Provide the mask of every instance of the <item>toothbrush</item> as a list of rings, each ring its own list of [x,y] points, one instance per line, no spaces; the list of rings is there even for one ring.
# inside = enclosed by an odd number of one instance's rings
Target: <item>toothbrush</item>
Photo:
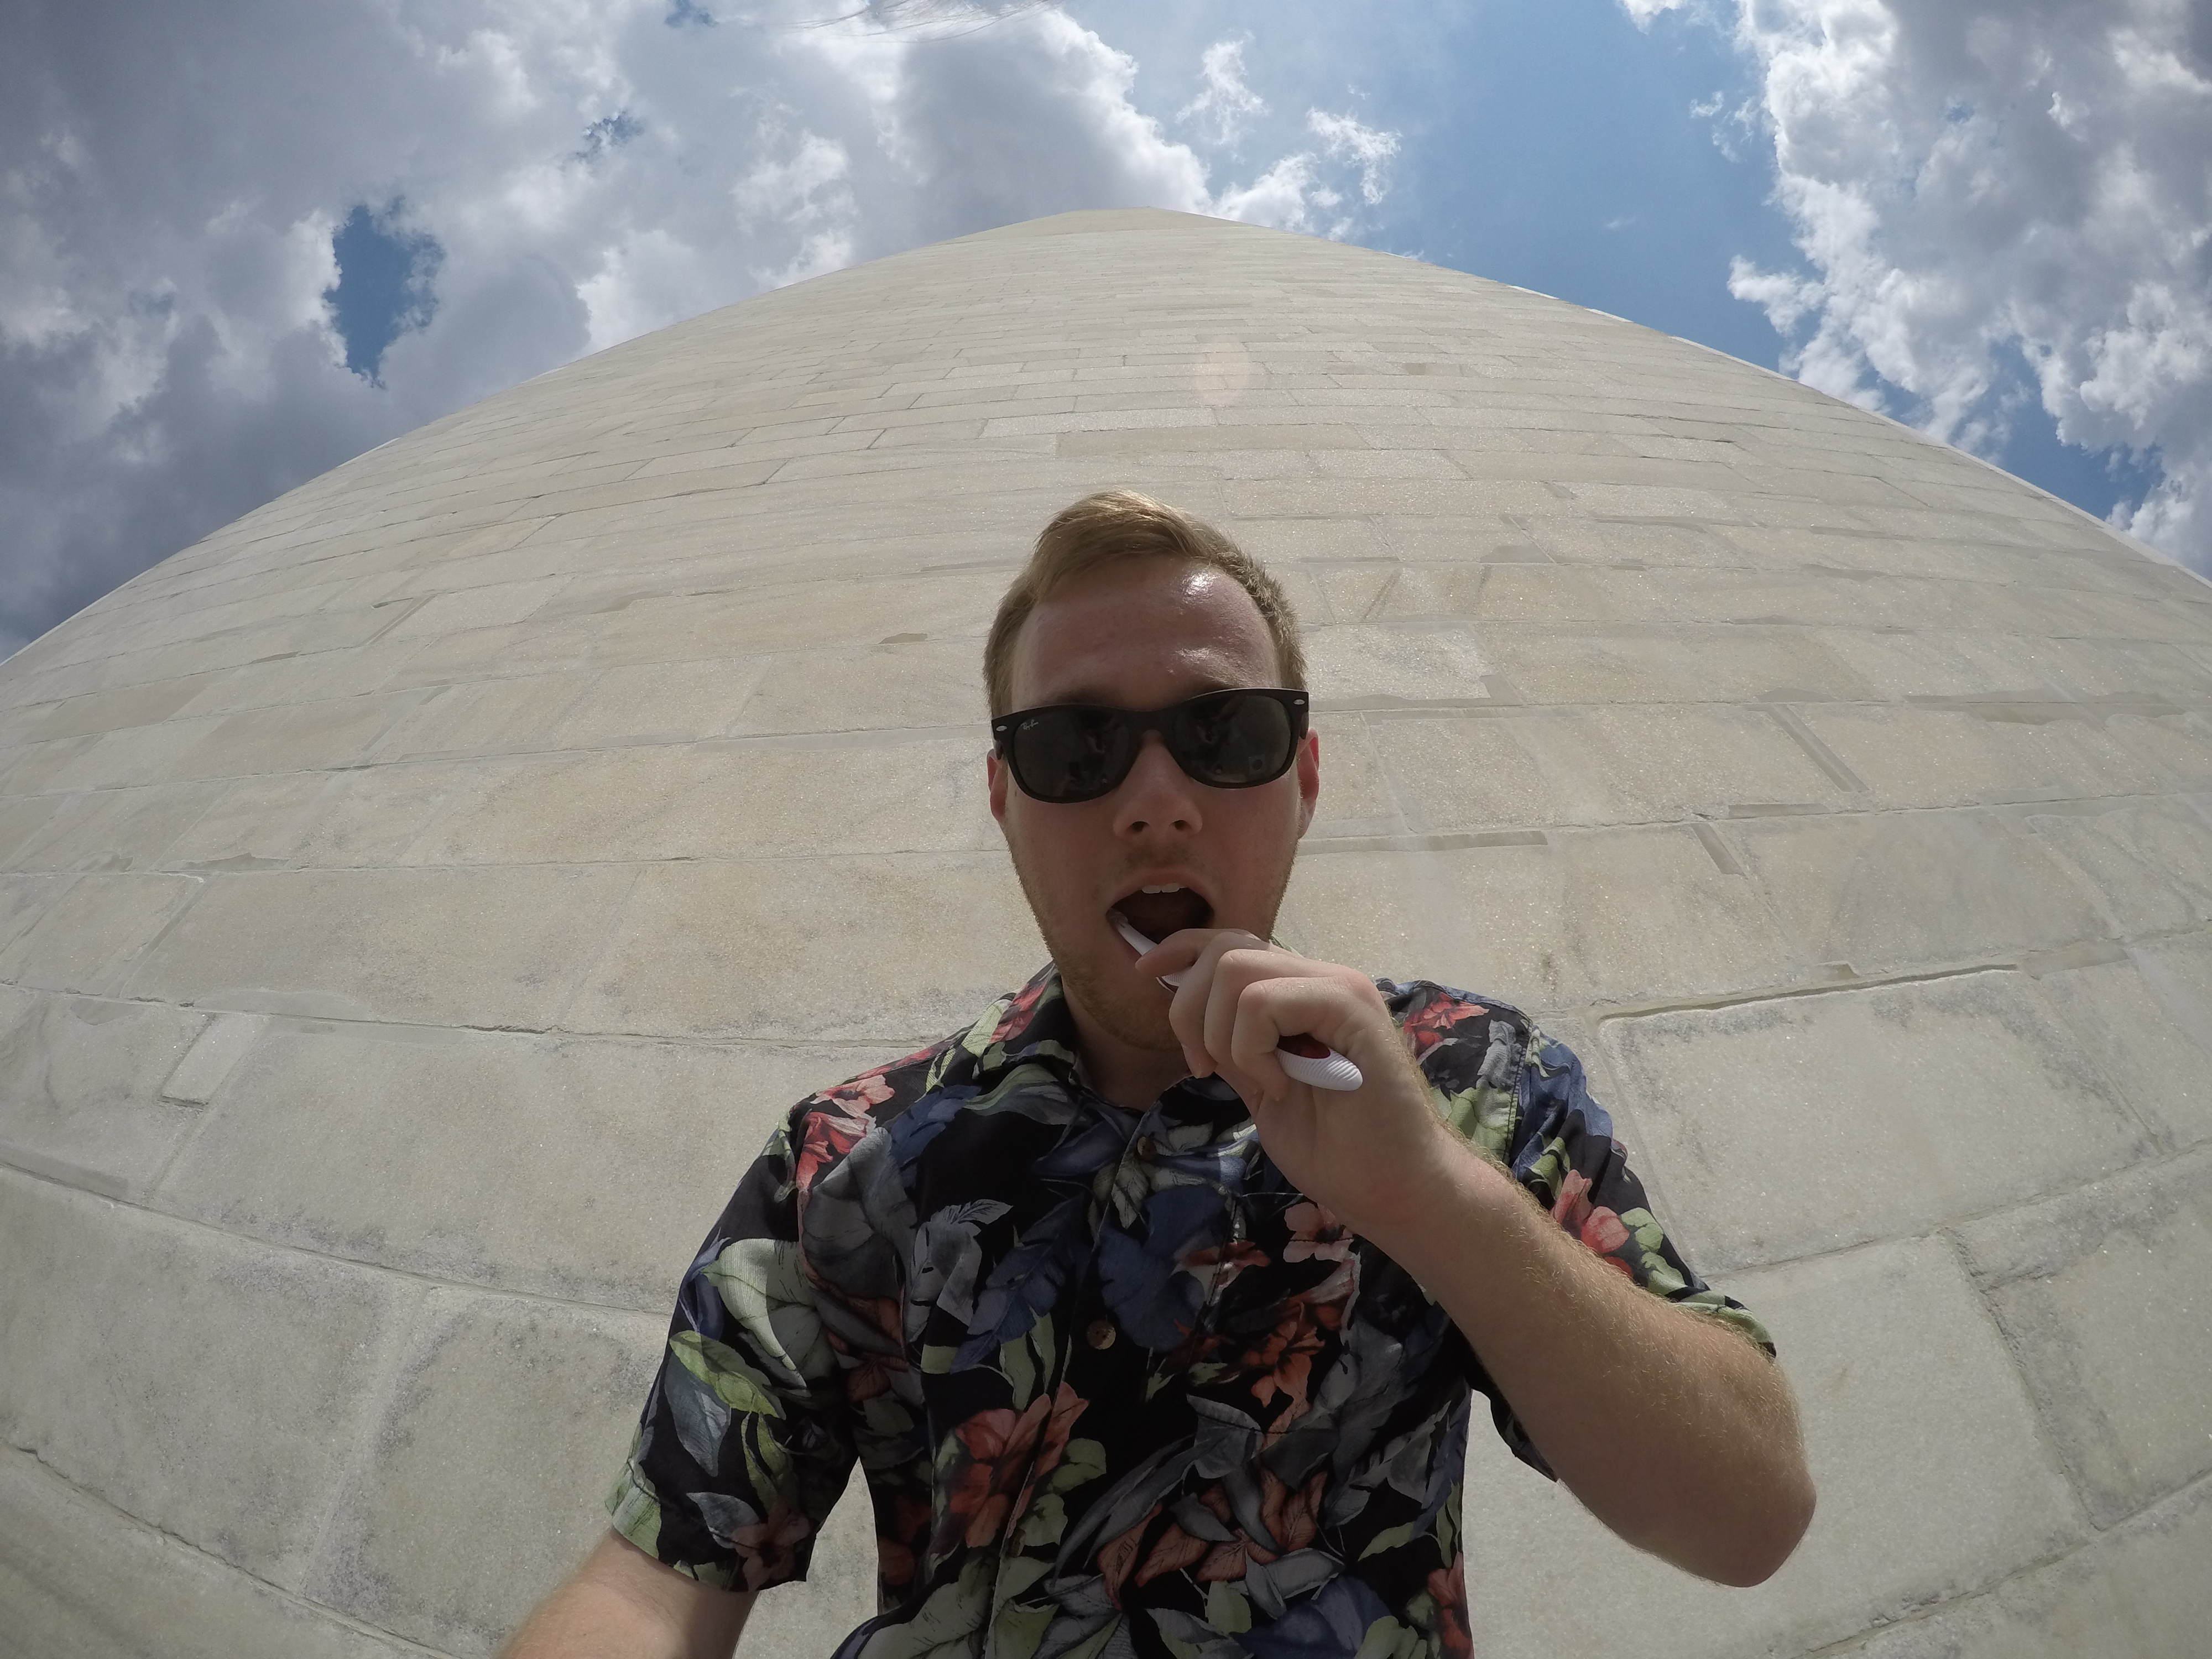
[[[1296,1035],[1281,1037],[1276,1056],[1287,1076],[1317,1088],[1339,1091],[1355,1091],[1364,1084],[1364,1075],[1356,1064],[1308,1036]],[[1135,929],[1117,910],[1111,915],[1116,931],[1141,956],[1156,948],[1155,943]],[[1160,983],[1171,989],[1180,985],[1182,975],[1159,975]]]

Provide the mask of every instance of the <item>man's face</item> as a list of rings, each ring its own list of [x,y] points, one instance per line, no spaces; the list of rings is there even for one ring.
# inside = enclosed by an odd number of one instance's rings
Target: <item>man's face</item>
[[[1048,950],[1075,1008],[1125,1044],[1157,1052],[1180,1048],[1167,1022],[1168,993],[1133,968],[1135,955],[1108,920],[1116,908],[1157,941],[1182,927],[1240,928],[1264,939],[1271,933],[1299,837],[1310,820],[1318,791],[1317,740],[1308,733],[1290,770],[1267,786],[1215,789],[1190,779],[1150,732],[1127,779],[1104,798],[1065,805],[1026,796],[994,754],[988,762],[990,802]],[[1076,702],[1148,711],[1216,689],[1279,684],[1273,645],[1255,604],[1231,578],[1206,568],[1158,557],[1114,565],[1063,587],[1034,611],[1017,638],[1011,666],[1013,708]],[[1146,887],[1181,887],[1182,893],[1144,895]]]

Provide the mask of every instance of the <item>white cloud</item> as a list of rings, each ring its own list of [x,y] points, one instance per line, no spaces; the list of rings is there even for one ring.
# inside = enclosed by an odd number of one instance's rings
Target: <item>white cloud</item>
[[[1316,109],[1308,112],[1308,129],[1322,140],[1327,155],[1352,161],[1360,167],[1362,198],[1371,206],[1379,204],[1388,191],[1382,172],[1389,161],[1397,154],[1401,141],[1399,133],[1369,128],[1349,116],[1331,114]]]
[[[1820,388],[1915,419],[1941,437],[1991,453],[2002,445],[2020,389],[2005,368],[2016,351],[2032,368],[2035,395],[2069,443],[2158,455],[2164,478],[2142,501],[2121,503],[2114,521],[2203,569],[2212,570],[2212,3],[2192,0],[1739,0],[1735,39],[1757,65],[1777,169],[1777,200],[1790,218],[1810,273],[1771,272],[1737,261],[1730,291],[1760,306],[1792,344],[1784,366]],[[1623,0],[1641,21],[1663,6]]]
[[[1383,198],[1398,135],[1319,111],[1278,158],[1227,172],[1219,157],[1266,109],[1240,40],[1205,49],[1188,143],[1139,106],[1135,59],[1039,0],[769,0],[743,13],[692,0],[389,0],[332,10],[261,0],[27,0],[0,10],[0,653],[190,540],[364,447],[573,357],[771,286],[942,237],[1074,207],[1152,204],[1345,235]],[[356,206],[437,243],[434,308],[425,325],[390,343],[374,386],[349,371],[325,296],[337,277],[331,237]]]
[[[1702,12],[1704,9],[1703,0],[1620,0],[1624,10],[1639,28],[1649,29],[1656,19],[1665,14],[1679,10]]]
[[[1178,122],[1196,122],[1215,146],[1235,145],[1249,118],[1267,112],[1267,104],[1245,83],[1244,49],[1250,42],[1249,38],[1217,41],[1207,47],[1201,57],[1202,90],[1177,114]]]

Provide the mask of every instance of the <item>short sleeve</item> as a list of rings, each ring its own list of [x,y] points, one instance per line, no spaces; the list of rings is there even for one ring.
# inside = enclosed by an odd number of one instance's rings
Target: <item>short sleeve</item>
[[[846,1484],[855,1455],[838,1370],[799,1255],[796,1147],[814,1121],[803,1104],[770,1137],[684,1274],[665,1350],[627,1461],[607,1501],[614,1528],[633,1544],[684,1574],[719,1587],[751,1593],[805,1575],[815,1539]]]
[[[1424,1067],[1454,1124],[1510,1172],[1561,1225],[1606,1262],[1646,1291],[1737,1329],[1771,1356],[1775,1347],[1764,1326],[1741,1304],[1706,1285],[1686,1262],[1656,1218],[1603,1109],[1590,1097],[1582,1062],[1565,1045],[1547,1036],[1517,1012],[1494,1003],[1433,991],[1415,1000],[1407,1025]],[[1490,1398],[1498,1432],[1516,1455],[1548,1475],[1551,1471],[1470,1348],[1468,1371],[1472,1385]]]

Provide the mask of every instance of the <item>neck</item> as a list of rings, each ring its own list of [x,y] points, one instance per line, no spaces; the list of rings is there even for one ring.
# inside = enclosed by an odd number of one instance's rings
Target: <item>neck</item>
[[[1140,1047],[1124,1041],[1103,1027],[1072,995],[1068,1005],[1076,1029],[1079,1054],[1086,1081],[1096,1092],[1118,1106],[1139,1113],[1150,1108],[1169,1087],[1189,1074],[1181,1048],[1158,1049]]]

